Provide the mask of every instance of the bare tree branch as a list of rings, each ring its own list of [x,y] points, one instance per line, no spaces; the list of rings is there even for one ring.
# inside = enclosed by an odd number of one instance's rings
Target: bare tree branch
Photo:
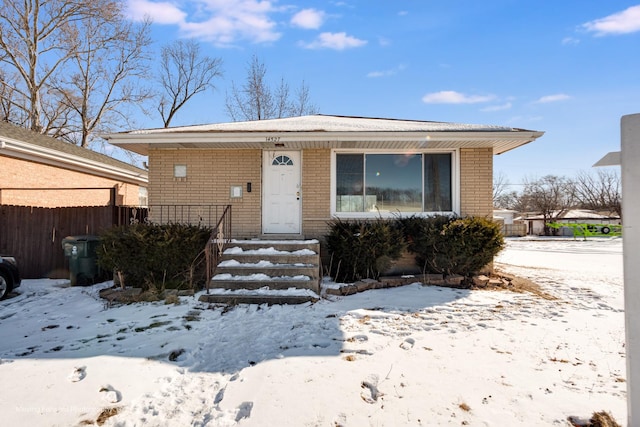
[[[162,118],[165,129],[169,127],[171,121],[177,112],[181,108],[194,96],[209,89],[214,89],[213,79],[222,76],[222,59],[201,55],[199,44],[193,40],[185,41],[178,40],[162,48],[159,79],[161,85],[165,93],[161,97],[157,108]]]
[[[527,179],[524,183],[524,189],[520,197],[520,202],[526,210],[540,213],[543,217],[545,223],[544,229],[546,235],[550,234],[550,229],[546,223],[563,216],[567,211],[575,206],[574,185],[572,181],[564,177],[560,177],[552,175],[548,175],[536,180]]]
[[[606,211],[609,213],[614,213],[621,217],[621,182],[620,177],[616,170],[598,169],[596,173],[592,173],[583,171],[579,172],[575,179],[575,196],[580,207],[598,211]]]
[[[21,1],[5,1],[0,4],[0,60],[6,71],[15,71],[20,77],[20,85],[25,89],[19,89],[26,94],[25,108],[29,118],[30,129],[42,131],[43,127],[41,122],[42,116],[41,93],[52,77],[77,51],[77,34],[71,24],[89,17],[96,16],[108,9],[111,2],[100,0],[95,1],[71,0],[25,0]]]
[[[147,48],[151,42],[149,35],[149,21],[138,25],[123,19],[119,8],[110,8],[98,19],[86,19],[75,24],[79,36],[78,43],[80,47],[71,58],[75,71],[52,80],[52,93],[57,99],[57,114],[52,114],[46,131],[51,134],[55,134],[85,147],[91,142],[91,137],[97,130],[108,131],[125,113],[127,105],[136,105],[151,98],[151,90],[140,83],[148,75],[148,59]],[[71,110],[72,115],[64,114],[65,109]],[[58,121],[63,116],[66,120]]]
[[[227,112],[233,121],[249,120],[259,120],[297,116],[317,113],[317,107],[311,103],[308,86],[303,82],[300,88],[292,99],[290,86],[283,77],[277,86],[271,87],[266,79],[267,66],[254,55],[247,68],[247,76],[244,85],[239,89],[232,81],[231,92],[226,95],[225,105]]]

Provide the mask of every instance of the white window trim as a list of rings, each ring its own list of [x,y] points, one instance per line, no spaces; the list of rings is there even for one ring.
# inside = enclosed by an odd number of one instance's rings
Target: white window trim
[[[426,217],[436,215],[460,215],[460,158],[459,149],[441,150],[432,149],[414,150],[368,150],[346,149],[332,149],[331,154],[330,177],[330,202],[331,216],[339,218],[348,219],[393,218],[399,215],[403,217],[416,216],[422,216]],[[336,154],[439,154],[452,153],[452,159],[451,183],[452,189],[452,211],[416,212],[336,212]]]

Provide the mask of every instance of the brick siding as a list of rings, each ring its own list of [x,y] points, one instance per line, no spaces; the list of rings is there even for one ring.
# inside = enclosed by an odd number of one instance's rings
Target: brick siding
[[[250,238],[259,236],[262,231],[261,214],[262,151],[257,149],[235,150],[178,150],[156,149],[149,152],[149,204],[154,205],[198,205],[211,204],[232,205],[234,238]],[[327,222],[331,219],[330,204],[330,175],[331,149],[309,149],[302,152],[302,209],[303,233],[305,237],[322,239],[327,230]],[[492,212],[492,168],[493,154],[490,148],[460,150],[461,182],[461,215],[491,216]],[[187,165],[187,178],[174,178],[174,165]],[[229,197],[231,185],[240,185],[243,189],[243,197],[239,199]],[[252,185],[252,192],[247,194],[246,185],[250,181]]]
[[[331,219],[330,204],[330,173],[331,151],[328,149],[315,149],[313,150],[305,150],[303,153],[302,185],[303,189],[303,230],[306,238],[313,238],[320,239],[326,234],[327,228],[327,222]]]
[[[261,232],[261,164],[262,154],[260,150],[167,150],[156,149],[149,152],[149,205],[156,205],[232,205],[233,238],[249,238],[258,236]],[[187,178],[174,178],[174,165],[187,165]],[[230,186],[242,186],[242,198],[230,198]],[[247,192],[247,185],[250,181],[252,188],[251,194]]]
[[[138,206],[139,202],[139,185],[124,183],[115,180],[96,176],[30,161],[0,156],[0,204],[10,205],[44,207],[102,206],[110,205],[111,192],[107,189],[117,187],[117,204]],[[99,190],[54,190],[58,188],[102,188]],[[49,190],[23,190],[29,188],[45,188]],[[7,190],[7,188],[18,188],[21,190]]]
[[[461,149],[460,152],[461,183],[460,187],[461,201],[461,216],[481,216],[491,218],[493,207],[492,197],[493,153],[491,148],[482,148],[478,149]]]

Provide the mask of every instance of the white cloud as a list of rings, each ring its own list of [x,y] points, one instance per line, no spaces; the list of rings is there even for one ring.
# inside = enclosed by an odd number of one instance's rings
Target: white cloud
[[[494,95],[467,95],[454,91],[441,91],[433,93],[427,94],[422,98],[424,103],[433,104],[470,104],[488,102],[496,98]]]
[[[567,100],[571,98],[569,95],[563,94],[553,94],[555,95],[550,95],[544,96],[535,101],[534,103],[549,103],[563,101]]]
[[[316,29],[320,28],[324,21],[326,16],[324,12],[314,9],[305,9],[300,11],[293,16],[291,20],[292,25],[302,28],[307,29]]]
[[[132,19],[141,19],[145,16],[149,16],[155,23],[169,25],[177,25],[182,34],[187,37],[192,37],[211,42],[219,46],[230,46],[240,40],[247,40],[254,43],[271,42],[279,39],[281,35],[276,29],[276,23],[270,16],[282,10],[273,6],[271,2],[260,0],[195,0],[179,2],[169,2],[146,0],[128,0],[128,10]],[[187,11],[195,11],[191,16]]]
[[[186,13],[183,12],[170,2],[155,2],[147,0],[129,0],[127,6],[127,13],[130,19],[138,21],[141,21],[148,17],[152,19],[154,23],[163,24],[178,24],[182,22],[186,19]]]
[[[386,47],[391,45],[391,41],[388,39],[384,37],[378,37],[378,41],[380,46],[382,47]]]
[[[398,12],[398,16],[404,16],[408,15],[408,11],[404,10]]]
[[[406,67],[406,66],[402,64],[391,69],[382,71],[375,71],[369,72],[366,76],[370,78],[375,78],[392,76],[398,74],[398,72],[402,71],[407,68]]]
[[[309,43],[299,43],[304,47],[310,49],[320,49],[327,48],[325,49],[343,50],[358,47],[365,45],[368,42],[348,35],[344,32],[337,33],[323,32],[315,40]]]
[[[580,43],[580,40],[576,38],[572,37],[566,37],[562,40],[562,44],[565,45],[576,45]]]
[[[640,31],[640,5],[636,5],[628,8],[623,11],[598,19],[583,24],[582,27],[588,31],[596,33],[597,36],[601,36],[613,34],[626,34]]]
[[[485,112],[493,112],[498,111],[507,110],[512,108],[512,104],[511,102],[507,102],[507,103],[500,105],[489,106],[481,109],[480,111]]]

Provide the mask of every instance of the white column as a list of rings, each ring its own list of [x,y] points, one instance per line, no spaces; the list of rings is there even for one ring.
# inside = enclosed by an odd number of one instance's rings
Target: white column
[[[628,427],[640,427],[640,113],[621,117],[621,145],[623,236],[624,282],[627,372]]]

